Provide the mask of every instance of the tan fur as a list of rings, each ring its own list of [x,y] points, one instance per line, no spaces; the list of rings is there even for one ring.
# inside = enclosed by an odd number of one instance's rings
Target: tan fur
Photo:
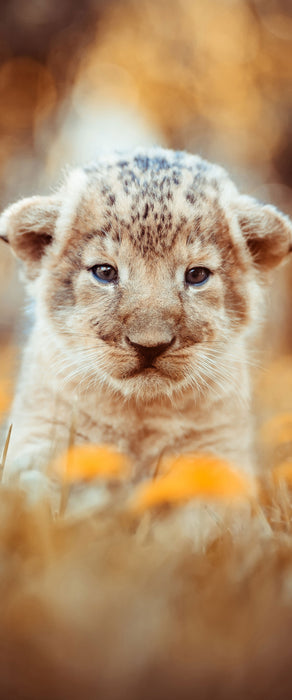
[[[117,154],[83,170],[74,171],[55,196],[24,200],[8,209],[0,220],[0,234],[10,242],[13,251],[22,260],[30,291],[35,300],[35,326],[25,353],[21,376],[11,416],[14,428],[7,468],[8,477],[16,471],[30,469],[45,470],[53,454],[67,447],[73,421],[76,443],[111,443],[130,456],[133,463],[133,477],[139,478],[153,474],[161,454],[196,451],[214,452],[247,469],[252,469],[248,346],[250,336],[262,314],[262,294],[269,268],[279,264],[288,254],[292,245],[291,223],[275,209],[240,195],[223,170],[195,156],[158,149],[147,149],[124,155]],[[134,344],[149,346],[172,343],[154,362],[154,368],[144,370]],[[119,274],[119,284],[103,284],[94,279],[90,267],[102,263],[114,266]],[[192,287],[185,284],[185,270],[200,266],[210,269],[212,274],[205,286]]]

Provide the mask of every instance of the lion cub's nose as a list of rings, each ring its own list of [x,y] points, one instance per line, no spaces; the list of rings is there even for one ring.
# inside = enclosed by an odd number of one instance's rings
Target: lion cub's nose
[[[166,350],[172,346],[175,340],[174,336],[169,342],[161,343],[153,345],[141,345],[135,342],[131,341],[129,337],[126,338],[127,343],[133,347],[138,353],[141,358],[145,361],[149,367],[155,359],[159,356],[163,354]]]

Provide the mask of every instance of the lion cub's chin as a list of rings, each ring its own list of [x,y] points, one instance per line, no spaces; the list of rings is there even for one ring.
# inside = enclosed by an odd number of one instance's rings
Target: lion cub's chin
[[[110,377],[110,384],[114,390],[119,392],[126,398],[134,398],[138,402],[150,402],[165,398],[170,398],[178,391],[180,391],[184,388],[185,382],[180,380],[171,379],[160,374],[158,370],[148,368],[132,376],[125,377],[120,379],[114,377]]]

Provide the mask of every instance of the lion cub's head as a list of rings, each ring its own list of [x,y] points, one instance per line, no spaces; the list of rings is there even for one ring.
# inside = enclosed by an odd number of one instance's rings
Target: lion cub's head
[[[292,227],[288,220],[274,208],[240,195],[223,170],[195,156],[159,149],[150,149],[104,159],[86,169],[73,171],[61,189],[53,196],[24,199],[8,208],[1,217],[1,235],[21,260],[37,302],[37,318],[48,325],[70,367],[67,374],[92,387],[99,381],[127,396],[136,396],[146,400],[192,387],[200,393],[211,387],[221,392],[232,377],[228,370],[230,357],[237,352],[258,311],[261,287],[268,270],[281,262],[292,248]]]

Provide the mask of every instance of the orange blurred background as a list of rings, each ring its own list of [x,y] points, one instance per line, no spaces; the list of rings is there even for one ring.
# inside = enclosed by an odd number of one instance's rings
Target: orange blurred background
[[[79,4],[74,0],[4,0],[0,7],[0,187],[1,207],[22,196],[48,192],[56,183],[64,166],[91,161],[99,152],[143,144],[159,144],[198,153],[212,161],[217,161],[228,169],[242,190],[279,206],[284,212],[292,214],[292,119],[292,60],[292,6],[289,0],[86,0]],[[11,350],[23,343],[29,323],[23,312],[23,290],[7,245],[0,246],[0,379],[12,375],[18,351]],[[292,287],[291,265],[276,273],[271,289],[267,328],[262,337],[262,345],[269,358],[292,351],[291,297]]]

